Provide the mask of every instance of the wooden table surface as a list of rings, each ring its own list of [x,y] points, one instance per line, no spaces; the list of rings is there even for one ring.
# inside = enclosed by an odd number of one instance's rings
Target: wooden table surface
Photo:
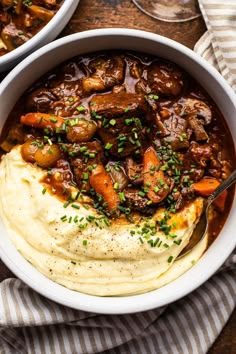
[[[201,36],[206,30],[205,24],[201,16],[197,19],[183,23],[168,23],[159,21],[151,18],[144,14],[133,4],[131,0],[81,0],[79,5],[74,15],[67,26],[61,34],[63,36],[73,33],[98,28],[121,27],[145,30],[168,37],[181,43],[192,49],[194,45]],[[236,354],[236,309],[227,324],[208,353],[209,354]],[[13,276],[13,275],[0,260],[0,281]]]

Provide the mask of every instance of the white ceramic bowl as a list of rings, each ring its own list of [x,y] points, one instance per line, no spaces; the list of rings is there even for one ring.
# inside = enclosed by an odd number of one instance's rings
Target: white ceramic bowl
[[[76,8],[80,0],[65,0],[61,7],[55,15],[41,31],[40,31],[28,41],[19,47],[12,51],[0,57],[0,72],[2,72],[10,69],[13,67],[29,54],[56,38],[57,36],[62,30],[70,19]]]
[[[28,57],[16,67],[12,71],[1,84],[0,93],[1,100],[0,109],[0,130],[14,104],[26,88],[47,71],[70,57],[99,50],[114,49],[125,49],[146,52],[174,61],[188,71],[192,76],[196,78],[217,103],[227,121],[235,142],[236,140],[236,98],[232,90],[218,72],[199,56],[180,44],[166,38],[147,32],[125,29],[104,29],[84,32],[68,36],[60,39],[43,47]],[[236,198],[226,223],[220,235],[195,266],[173,282],[159,289],[140,295],[121,297],[95,297],[70,290],[50,280],[40,273],[21,256],[11,242],[2,222],[0,220],[0,255],[5,264],[11,269],[13,273],[38,292],[57,302],[74,308],[98,313],[115,314],[133,313],[163,306],[180,298],[194,290],[209,278],[223,263],[235,247],[236,243],[235,233],[236,221],[233,211],[236,206]]]

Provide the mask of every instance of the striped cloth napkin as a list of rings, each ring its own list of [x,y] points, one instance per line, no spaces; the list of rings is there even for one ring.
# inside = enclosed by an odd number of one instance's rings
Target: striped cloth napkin
[[[236,304],[236,250],[229,258],[223,267],[207,282],[188,296],[168,306],[137,314],[113,316],[101,315],[74,310],[54,303],[36,293],[18,279],[7,279],[0,284],[0,354],[79,354],[96,353],[111,354],[115,353],[126,354],[153,354],[202,354],[207,352],[227,321]],[[236,0],[199,0],[200,7],[206,23],[208,30],[195,46],[195,50],[219,70],[236,91],[236,48]]]

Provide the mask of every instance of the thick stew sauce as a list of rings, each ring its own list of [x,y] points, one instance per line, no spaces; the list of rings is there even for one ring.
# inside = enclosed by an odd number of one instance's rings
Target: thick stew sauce
[[[158,207],[165,207],[168,213],[176,213],[197,196],[207,197],[231,172],[235,165],[235,155],[231,135],[216,105],[199,84],[182,69],[171,62],[158,58],[137,53],[111,52],[104,52],[73,58],[47,74],[29,89],[18,102],[7,121],[2,137],[1,148],[7,152],[16,144],[22,144],[21,152],[24,160],[48,171],[44,181],[51,191],[64,200],[67,204],[71,203],[71,187],[76,186],[94,208],[111,218],[125,217],[132,222],[135,214],[151,216]],[[230,205],[230,198],[225,191],[215,203],[212,214],[217,223],[212,223],[212,234],[217,234],[225,219]]]

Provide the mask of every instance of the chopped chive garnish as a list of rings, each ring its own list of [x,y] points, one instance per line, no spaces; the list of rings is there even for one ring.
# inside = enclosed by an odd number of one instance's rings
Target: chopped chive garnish
[[[119,192],[121,193],[118,193],[119,198],[121,202],[124,202],[126,200],[125,197],[124,192]]]
[[[69,199],[68,201],[66,201],[63,205],[64,208],[67,208],[70,203]]]
[[[114,184],[114,189],[119,189],[119,185],[116,181]]]
[[[80,209],[80,206],[75,204],[71,204],[71,208],[72,207],[76,209]]]
[[[85,111],[85,107],[82,105],[76,108],[79,112],[81,112]]]
[[[111,119],[109,122],[110,125],[115,126],[116,124],[116,120],[115,119]]]
[[[114,145],[110,143],[107,143],[105,146],[106,151],[107,150],[112,149],[110,148]]]
[[[53,117],[52,118],[51,116],[50,121],[56,123],[57,121],[57,119]]]
[[[88,172],[84,172],[83,174],[83,178],[84,180],[88,180],[89,176]]]

